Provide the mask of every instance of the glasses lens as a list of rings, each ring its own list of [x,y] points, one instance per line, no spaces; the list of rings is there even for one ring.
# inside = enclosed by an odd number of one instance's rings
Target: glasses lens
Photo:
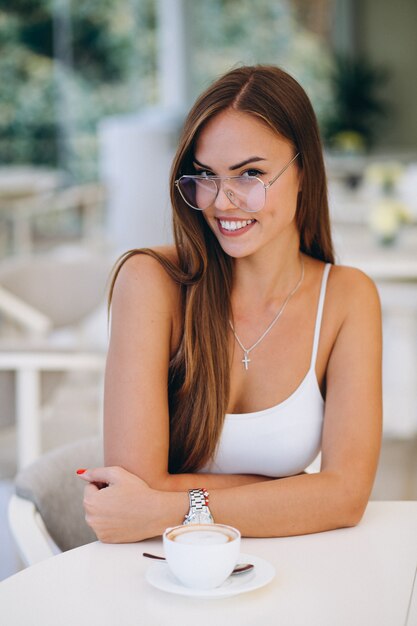
[[[256,212],[262,209],[265,203],[265,188],[261,181],[256,178],[246,177],[238,177],[229,179],[224,182],[224,191],[230,201],[238,208],[248,212]]]
[[[247,212],[256,212],[262,209],[265,203],[265,188],[261,181],[253,177],[234,177],[230,178],[226,178],[223,183],[223,191],[226,195],[231,203],[238,208]],[[211,206],[215,202],[218,192],[217,184],[215,180],[208,178],[188,176],[182,176],[178,182],[179,190],[183,198],[188,205],[195,209],[204,210]]]
[[[217,186],[215,180],[182,176],[178,182],[179,189],[182,196],[186,203],[193,208],[200,210],[204,210],[211,206],[215,200],[217,195]]]

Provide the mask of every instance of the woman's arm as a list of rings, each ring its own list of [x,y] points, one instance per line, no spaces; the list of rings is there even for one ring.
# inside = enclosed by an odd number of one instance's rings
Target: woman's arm
[[[380,448],[382,415],[381,364],[381,317],[379,299],[374,284],[358,270],[338,268],[344,275],[335,286],[333,296],[343,302],[349,293],[349,301],[327,366],[327,389],[322,448],[322,466],[319,474],[297,476],[234,487],[218,488],[214,485],[210,492],[210,507],[216,521],[238,527],[244,536],[263,537],[313,533],[356,524],[361,519],[369,497],[375,475]],[[108,520],[104,520],[104,541],[130,541],[160,534],[166,527],[182,523],[188,508],[188,493],[151,489],[141,480],[133,489],[135,511],[132,515],[132,533],[128,539],[124,533],[122,520],[114,532],[109,527]],[[86,475],[86,480],[107,480],[100,469]],[[194,475],[190,487],[210,487],[202,482],[200,475]],[[111,490],[101,490],[102,498],[112,499]],[[89,498],[87,503],[93,523],[95,515]],[[146,503],[152,502],[152,514],[145,514]],[[125,481],[120,474],[115,482]]]
[[[380,302],[374,283],[360,271],[349,268],[337,268],[343,275],[335,286],[333,296],[343,301],[349,293],[349,304],[328,362],[326,404],[322,445],[322,465],[320,474],[294,476],[257,485],[242,486],[236,489],[216,490],[210,494],[211,508],[215,519],[219,522],[237,526],[245,536],[281,536],[317,532],[339,527],[354,525],[360,520],[366,507],[372,487],[379,457],[382,428],[382,386],[381,382],[382,338]],[[174,514],[172,521],[178,521],[179,516]]]
[[[196,478],[194,474],[172,475],[168,473],[169,427],[168,402],[168,369],[170,354],[174,349],[181,333],[179,312],[180,302],[179,288],[156,260],[147,255],[139,254],[125,261],[116,281],[113,294],[110,341],[106,365],[104,403],[104,433],[105,465],[120,466],[141,478],[152,488],[167,491],[184,491],[195,486]],[[260,476],[205,474],[198,478],[209,489],[230,487],[259,482],[268,479]],[[165,248],[162,252],[172,257],[173,249]]]

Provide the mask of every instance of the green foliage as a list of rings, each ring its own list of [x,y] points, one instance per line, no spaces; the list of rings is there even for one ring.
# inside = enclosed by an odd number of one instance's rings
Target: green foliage
[[[90,80],[119,80],[125,76],[128,58],[131,52],[131,25],[122,12],[114,10],[115,3],[103,0],[88,0],[81,3],[71,2],[70,25],[74,60],[74,66],[81,75]],[[52,7],[49,2],[40,3],[27,0],[20,0],[11,7],[2,9],[6,15],[14,15],[19,21],[18,40],[27,50],[52,59],[54,55],[53,36],[53,16]],[[5,1],[0,0],[0,12]],[[124,13],[129,17],[129,10]]]
[[[96,175],[97,149],[96,126],[104,116],[134,111],[157,100],[156,35],[156,0],[70,0],[71,16],[70,26],[72,46],[69,62],[53,61],[53,8],[60,4],[53,0],[0,0],[0,163],[33,163],[64,166],[77,179],[90,179]],[[198,2],[187,0],[187,35],[191,40],[192,55],[190,62],[195,95],[217,76],[237,64],[266,63],[277,64],[291,73],[306,88],[318,113],[329,107],[328,79],[329,53],[318,36],[303,29],[296,21],[286,1],[256,0],[214,0]],[[63,130],[66,138],[65,163],[59,162],[58,137]]]
[[[132,110],[154,97],[154,85],[149,76],[154,70],[154,0],[138,0],[134,11],[135,1],[91,0],[71,1],[70,30],[72,47],[69,66],[63,66],[63,62],[54,60],[53,31],[53,7],[57,4],[50,0],[0,0],[0,139],[0,164],[29,163],[65,166],[75,178],[93,178],[96,174],[96,127],[102,116]],[[66,152],[72,162],[59,163],[58,136],[64,122],[72,135]],[[142,76],[146,92],[133,91],[132,84],[140,82]],[[65,91],[67,101],[63,112],[62,98]],[[140,68],[138,58],[144,59]]]
[[[34,157],[39,164],[56,163],[56,135],[54,119],[53,101],[54,97],[51,73],[50,62],[44,58],[26,54],[24,49],[5,36],[4,21],[0,19],[0,39],[1,43],[0,66],[0,83],[2,87],[0,94],[0,163],[25,163],[32,152],[32,145],[36,144],[37,148]],[[9,23],[14,31],[15,22],[12,18]]]
[[[194,95],[196,95],[221,73],[239,64],[254,64],[261,63],[278,65],[295,77],[304,87],[312,101],[318,115],[328,107],[331,100],[328,87],[328,80],[330,64],[330,52],[320,37],[302,27],[296,20],[289,3],[285,1],[257,0],[256,4],[251,0],[211,0],[206,2],[196,2],[191,5],[190,28],[193,53],[193,79]]]
[[[323,129],[325,140],[330,144],[337,142],[337,138],[341,133],[354,132],[361,136],[368,147],[374,142],[379,126],[388,112],[388,107],[379,95],[380,90],[385,84],[388,79],[388,74],[385,69],[376,67],[363,57],[354,58],[341,54],[335,56],[333,69],[330,75],[330,84],[333,94],[333,107],[323,120]]]
[[[52,9],[53,0],[0,0],[0,12],[2,12],[28,20],[39,19],[40,16],[44,16],[50,13]]]

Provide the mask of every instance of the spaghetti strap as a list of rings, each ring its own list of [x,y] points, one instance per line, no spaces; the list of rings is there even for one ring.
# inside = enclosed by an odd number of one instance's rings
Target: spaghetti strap
[[[316,359],[318,350],[322,317],[328,277],[331,266],[328,262],[325,266],[323,273],[320,293],[317,311],[315,328],[314,335],[313,347],[311,360],[310,369],[315,368]]]

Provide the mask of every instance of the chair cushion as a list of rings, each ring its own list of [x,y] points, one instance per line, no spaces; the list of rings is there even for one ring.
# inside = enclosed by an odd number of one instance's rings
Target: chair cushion
[[[93,531],[86,523],[82,501],[85,484],[76,474],[77,468],[87,468],[103,466],[103,446],[101,438],[94,437],[63,446],[49,452],[36,461],[19,472],[15,479],[16,494],[33,502],[40,514],[52,538],[61,550],[65,551],[97,540]]]

